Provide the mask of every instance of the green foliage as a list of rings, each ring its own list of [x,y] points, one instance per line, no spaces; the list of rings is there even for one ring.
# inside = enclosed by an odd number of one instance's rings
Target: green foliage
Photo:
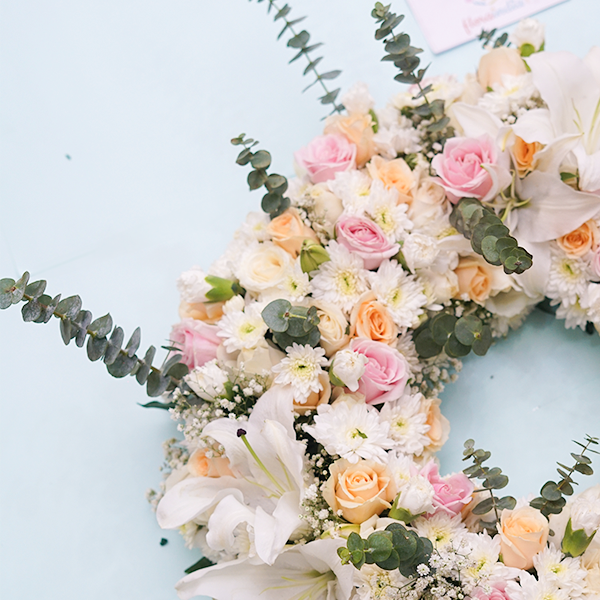
[[[147,395],[154,397],[181,385],[182,379],[188,372],[188,367],[180,362],[181,354],[171,355],[161,369],[151,365],[155,354],[155,349],[152,345],[141,360],[136,354],[141,340],[141,331],[137,327],[123,349],[125,337],[122,327],[113,327],[112,317],[108,314],[93,320],[92,313],[82,309],[82,299],[78,296],[71,296],[61,300],[60,294],[53,298],[44,294],[46,281],[37,281],[28,285],[29,273],[25,272],[19,280],[7,279],[0,280],[0,308],[5,309],[14,304],[25,302],[21,311],[24,322],[45,323],[53,316],[60,320],[60,331],[63,341],[67,346],[73,338],[78,347],[83,347],[87,337],[87,355],[92,362],[102,359],[111,375],[118,378],[133,374],[140,385],[146,384]],[[152,402],[145,406],[152,407],[162,404]]]
[[[273,341],[283,350],[295,343],[302,345],[310,344],[313,348],[317,346],[320,340],[320,333],[318,327],[319,320],[316,307],[293,306],[288,300],[278,299],[269,303],[263,310],[261,314],[263,319],[269,328],[272,334]]]
[[[270,153],[262,149],[252,153],[252,148],[259,143],[252,139],[246,139],[244,132],[231,140],[232,145],[241,145],[245,148],[240,152],[236,160],[237,164],[244,165],[250,163],[253,169],[248,176],[248,183],[250,190],[258,189],[264,185],[268,192],[263,196],[261,206],[264,212],[268,213],[272,219],[283,213],[290,205],[290,199],[284,196],[288,186],[287,178],[278,174],[268,174],[267,169],[271,163]]]
[[[215,564],[205,557],[202,558],[184,571],[187,575],[201,569],[209,567]]]
[[[558,482],[548,481],[541,488],[540,496],[533,499],[530,503],[531,506],[539,510],[547,517],[551,514],[560,514],[566,503],[564,496],[571,496],[574,492],[573,485],[577,485],[577,482],[573,480],[571,476],[576,472],[585,475],[593,475],[593,470],[591,465],[591,460],[585,453],[600,453],[590,447],[599,443],[598,438],[586,435],[585,440],[585,444],[574,440],[574,443],[583,449],[578,453],[570,453],[575,462],[572,468],[558,462],[557,472],[561,477]]]
[[[485,515],[492,511],[494,512],[494,521],[488,521],[480,520],[481,526],[494,534],[497,530],[497,525],[500,519],[499,509],[513,509],[517,502],[512,496],[496,497],[493,491],[503,489],[508,483],[508,478],[499,467],[491,468],[483,465],[491,456],[491,452],[480,449],[474,449],[475,440],[469,439],[464,443],[463,461],[472,459],[473,465],[464,469],[463,473],[471,479],[478,479],[482,481],[482,488],[474,490],[474,493],[488,493],[490,496],[478,502],[471,511],[476,515]]]
[[[523,248],[518,246],[517,240],[511,236],[509,230],[495,213],[486,207],[478,200],[474,198],[462,198],[453,208],[450,217],[450,223],[469,240],[474,251],[485,259],[489,263],[496,266],[502,265],[505,273],[510,274],[514,273],[521,274],[532,266],[532,255]]]
[[[375,564],[385,570],[393,570],[398,569],[403,576],[408,578],[417,576],[417,567],[422,564],[427,564],[433,551],[433,544],[426,538],[422,538],[412,530],[408,530],[400,523],[391,523],[385,530],[372,533],[368,538],[364,539],[353,531],[348,538],[346,547],[339,547],[338,552],[343,564],[352,563],[358,570],[365,564]]]
[[[204,280],[213,287],[206,293],[206,297],[209,302],[213,302],[226,301],[237,295],[245,293],[245,290],[236,282],[223,278],[217,277],[213,275],[207,275]]]
[[[289,62],[294,62],[304,56],[307,62],[303,72],[304,76],[311,74],[315,79],[303,91],[307,90],[316,84],[320,85],[324,93],[319,99],[322,105],[331,105],[332,112],[341,112],[344,106],[336,104],[336,102],[340,89],[330,90],[325,82],[336,79],[342,71],[336,70],[320,73],[316,68],[323,59],[322,55],[313,59],[311,53],[322,46],[322,43],[310,43],[310,34],[307,30],[296,31],[295,26],[305,20],[306,16],[289,20],[288,16],[292,9],[286,2],[281,8],[272,0],[267,0],[269,13],[274,9],[274,22],[281,21],[284,25],[278,36],[278,40],[286,33],[292,36],[287,40],[287,46],[298,51]],[[259,4],[265,0],[256,0]]]
[[[411,37],[406,33],[394,34],[394,29],[404,20],[404,15],[397,15],[390,11],[390,5],[385,6],[377,1],[371,15],[379,26],[375,33],[375,39],[384,41],[386,54],[381,60],[391,62],[401,71],[393,78],[398,82],[415,85],[419,88],[419,92],[413,99],[423,98],[424,103],[415,107],[407,107],[401,112],[404,116],[411,119],[415,127],[424,122],[425,128],[428,135],[425,151],[431,151],[433,144],[439,144],[442,148],[447,138],[454,135],[454,131],[450,124],[450,119],[445,113],[445,102],[441,99],[430,102],[426,96],[432,89],[432,85],[428,85],[423,89],[422,83],[428,67],[420,68],[420,59],[417,55],[424,51],[420,48],[411,46]]]
[[[483,311],[479,308],[475,309],[483,314],[479,315],[474,312],[464,315],[459,318],[455,316],[453,307],[449,307],[426,321],[415,332],[414,340],[417,352],[420,357],[426,359],[436,357],[444,351],[450,358],[458,358],[468,355],[472,349],[476,355],[482,356],[486,354],[492,342],[492,335],[491,328],[484,321]]]
[[[500,35],[494,40],[493,39],[496,33],[496,27],[490,31],[482,30],[478,38],[478,40],[483,42],[484,49],[490,45],[493,45],[493,48],[498,48],[504,46],[510,46],[510,42],[508,42],[508,33],[504,33]]]
[[[301,268],[304,273],[310,273],[317,270],[322,263],[330,261],[330,257],[326,249],[320,244],[310,239],[304,239],[302,245],[300,255],[300,262]]]

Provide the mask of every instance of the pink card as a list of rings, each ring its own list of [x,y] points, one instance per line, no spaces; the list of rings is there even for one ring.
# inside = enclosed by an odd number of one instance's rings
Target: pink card
[[[490,30],[503,27],[521,20],[549,7],[562,3],[567,0],[408,0],[409,5],[425,36],[432,51],[436,54],[477,38],[483,29]]]

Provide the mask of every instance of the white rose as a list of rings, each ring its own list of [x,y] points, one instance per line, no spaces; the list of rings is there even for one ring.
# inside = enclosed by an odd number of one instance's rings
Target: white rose
[[[333,375],[343,383],[350,391],[354,392],[358,390],[359,384],[358,382],[364,373],[368,359],[365,355],[353,351],[349,349],[345,349],[336,353],[333,362],[332,369]]]
[[[278,349],[270,345],[264,339],[254,348],[249,350],[243,349],[237,357],[237,366],[241,367],[243,363],[244,372],[248,374],[265,375],[271,375],[271,368],[280,362],[287,355]]]
[[[409,207],[408,212],[408,216],[416,227],[424,227],[431,221],[443,216],[446,203],[446,195],[445,191],[433,178],[427,177],[420,184],[414,195],[413,201]]]
[[[537,51],[539,51],[545,40],[545,25],[536,19],[530,18],[520,21],[516,28],[509,36],[509,41],[519,48],[525,44],[530,44]]]
[[[181,300],[188,303],[201,303],[207,301],[206,294],[213,287],[205,281],[206,274],[199,266],[193,266],[190,270],[183,272],[177,280],[177,288],[180,294]]]
[[[399,488],[400,494],[398,502],[398,507],[402,508],[409,512],[411,515],[416,516],[426,512],[433,512],[434,508],[432,503],[434,495],[434,489],[430,482],[424,477],[418,475],[411,478]]]
[[[322,225],[330,236],[333,237],[335,224],[343,211],[343,205],[341,199],[330,191],[327,183],[318,183],[309,192],[310,196],[314,201],[314,214],[318,219],[322,220]]]
[[[587,571],[585,580],[587,585],[588,591],[600,595],[600,541],[596,541],[595,537],[586,551],[581,558],[581,564]]]
[[[456,296],[459,290],[458,283],[458,279],[456,275],[453,271],[448,271],[444,273],[440,273],[430,269],[418,271],[419,282],[423,285],[423,291],[428,300],[428,307],[437,304],[443,304],[447,302],[452,298]]]
[[[292,257],[283,249],[270,242],[251,246],[242,256],[235,271],[242,287],[252,292],[262,292],[281,283],[292,266]]]
[[[314,303],[320,320],[318,327],[321,335],[321,345],[325,350],[327,356],[330,356],[348,344],[350,339],[348,334],[346,333],[349,326],[348,322],[341,309],[331,303],[321,301]]]
[[[583,529],[588,537],[600,528],[600,484],[599,484],[588,489],[576,497],[573,501],[571,507],[571,518],[573,531]]]

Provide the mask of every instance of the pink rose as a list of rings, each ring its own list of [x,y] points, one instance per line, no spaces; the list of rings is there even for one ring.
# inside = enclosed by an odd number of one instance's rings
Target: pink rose
[[[406,359],[395,349],[384,343],[362,338],[354,338],[350,344],[350,349],[363,355],[368,358],[364,373],[359,381],[358,392],[365,396],[365,401],[370,404],[378,404],[400,398],[402,395],[409,377],[409,368]]]
[[[298,165],[307,171],[312,183],[316,184],[324,182],[334,178],[336,173],[356,168],[356,155],[357,149],[355,144],[351,143],[343,136],[336,134],[330,134],[317,137],[293,155]]]
[[[181,361],[191,369],[203,365],[207,362],[216,358],[217,354],[217,349],[222,340],[217,335],[218,327],[190,318],[186,318],[172,328],[170,340],[172,346],[180,348],[182,353],[182,357]]]
[[[476,589],[472,596],[473,600],[510,600],[510,598],[507,594],[505,590],[506,586],[504,582],[497,582],[492,585],[491,591],[488,593],[484,592],[481,588]]]
[[[366,269],[371,270],[378,268],[383,261],[397,254],[399,249],[398,244],[390,242],[377,224],[366,218],[353,216],[340,218],[336,225],[336,241],[362,258]]]
[[[421,471],[420,475],[424,477],[432,484],[434,491],[433,505],[435,509],[435,513],[444,512],[451,516],[455,516],[459,514],[463,508],[471,502],[474,489],[474,485],[470,479],[462,473],[456,473],[443,478],[439,476],[438,465],[433,461],[429,461]]]
[[[469,138],[457,137],[449,139],[445,145],[443,153],[435,156],[432,161],[432,165],[437,173],[450,201],[455,204],[461,197],[473,197],[484,202],[493,200],[497,194],[511,184],[511,176],[508,167],[508,158],[505,154],[501,153],[490,135],[485,134],[477,138]]]

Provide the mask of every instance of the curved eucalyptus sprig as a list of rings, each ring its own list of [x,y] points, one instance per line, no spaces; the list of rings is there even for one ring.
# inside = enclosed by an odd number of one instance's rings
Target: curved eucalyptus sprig
[[[496,532],[500,517],[499,511],[505,509],[513,509],[516,504],[516,499],[510,495],[499,498],[495,496],[493,490],[503,489],[508,483],[508,478],[499,467],[490,468],[482,464],[491,457],[491,452],[480,449],[474,449],[474,440],[470,439],[464,442],[463,461],[472,459],[474,464],[464,469],[463,473],[471,479],[478,479],[483,481],[482,488],[474,490],[474,493],[489,493],[490,497],[480,501],[474,507],[471,512],[476,515],[485,515],[493,510],[494,515],[494,521],[488,521],[480,520],[480,524],[489,531]]]
[[[317,309],[313,306],[309,308],[298,306],[293,306],[288,300],[278,299],[271,302],[263,309],[261,316],[271,331],[273,341],[283,350],[295,343],[301,345],[310,344],[313,348],[317,346],[320,340],[320,333],[318,326],[320,320],[317,314]]]
[[[517,240],[511,236],[509,230],[495,213],[486,207],[478,200],[474,198],[463,198],[454,206],[450,216],[450,223],[469,240],[474,251],[485,259],[489,263],[496,266],[502,265],[506,274],[521,274],[532,266],[532,255],[526,250],[518,245]]]
[[[534,508],[539,509],[542,514],[547,517],[551,514],[559,514],[567,503],[563,496],[571,496],[574,492],[573,485],[578,485],[572,478],[573,473],[577,472],[584,475],[592,475],[593,471],[590,458],[586,456],[586,452],[600,454],[589,446],[599,445],[599,439],[588,435],[585,436],[585,444],[574,440],[574,443],[582,448],[579,454],[571,453],[572,458],[576,461],[572,468],[558,462],[559,467],[557,470],[561,478],[558,482],[550,481],[546,482],[541,488],[540,497],[534,498],[529,504]]]
[[[310,34],[304,29],[297,32],[294,26],[303,21],[307,17],[301,17],[290,20],[287,18],[292,9],[286,2],[281,8],[272,0],[268,0],[268,13],[275,9],[274,21],[281,20],[285,25],[276,39],[280,39],[288,31],[292,37],[287,41],[287,46],[298,50],[297,54],[289,61],[291,63],[304,56],[308,62],[304,70],[303,75],[311,73],[315,76],[315,80],[302,91],[304,92],[316,84],[320,85],[325,93],[319,99],[322,105],[331,105],[333,112],[342,112],[343,106],[335,103],[341,88],[329,90],[325,82],[337,78],[342,70],[334,70],[322,73],[318,72],[317,68],[323,57],[312,58],[309,54],[324,44],[320,43],[309,44]],[[256,0],[259,4],[265,0]]]
[[[6,309],[12,305],[25,302],[21,311],[24,322],[47,323],[53,316],[60,319],[60,331],[63,341],[67,346],[73,338],[77,346],[82,348],[87,338],[87,355],[92,362],[102,359],[112,377],[121,378],[127,375],[134,375],[140,385],[146,385],[147,394],[151,397],[156,397],[183,384],[182,379],[188,372],[188,367],[180,362],[181,354],[173,353],[167,358],[160,369],[151,365],[157,350],[152,345],[141,359],[136,354],[140,344],[141,336],[140,328],[136,329],[123,349],[124,333],[121,327],[114,327],[112,318],[109,313],[94,320],[90,311],[82,309],[82,299],[76,295],[62,299],[60,294],[54,297],[44,294],[47,282],[43,280],[29,283],[29,273],[25,272],[19,280],[8,278],[0,279],[0,309]],[[152,402],[145,406],[166,408],[170,405]]]
[[[427,95],[434,88],[431,84],[423,87],[422,82],[428,68],[419,68],[421,59],[417,56],[424,51],[420,48],[411,46],[411,39],[408,33],[394,34],[393,30],[403,21],[405,15],[397,15],[389,10],[391,5],[384,6],[380,1],[376,3],[371,15],[380,26],[375,33],[375,40],[383,40],[387,54],[381,60],[392,62],[401,72],[394,77],[396,81],[417,86],[419,91],[413,100],[423,98],[424,103],[415,107],[405,107],[402,112],[404,116],[410,118],[416,127],[423,121],[427,122],[425,129],[429,139],[425,140],[426,150],[431,151],[439,144],[439,148],[443,148],[446,139],[454,134],[454,130],[450,125],[450,118],[445,115],[445,102],[441,98],[430,102]]]
[[[491,44],[497,31],[496,27],[490,31],[483,29],[479,35],[478,40],[483,42],[483,47],[484,49]],[[504,46],[510,46],[510,42],[508,42],[508,33],[506,32],[496,38],[493,43],[493,48],[498,48]]]
[[[490,326],[486,322],[487,312],[480,307],[476,306],[472,312],[465,314],[460,317],[455,316],[453,306],[439,312],[420,326],[415,332],[414,337],[415,345],[418,355],[425,359],[437,356],[443,351],[451,358],[459,358],[468,355],[471,351],[480,356],[485,355],[492,343],[492,334]]]
[[[385,570],[393,570],[398,569],[403,576],[408,578],[418,576],[417,567],[422,564],[427,564],[433,551],[433,546],[430,540],[419,536],[413,530],[408,530],[400,523],[392,523],[383,531],[377,531],[371,534],[367,539],[363,539],[358,533],[352,532],[347,539],[347,546],[338,548],[338,554],[343,564],[352,563],[358,570],[365,564],[374,564]]]
[[[244,146],[244,148],[238,155],[236,163],[243,166],[250,163],[253,168],[248,175],[247,179],[250,190],[256,190],[264,185],[268,192],[262,198],[261,206],[264,212],[268,213],[272,219],[281,214],[290,206],[290,199],[284,196],[288,186],[287,178],[278,174],[268,174],[267,170],[271,164],[271,154],[265,150],[252,151],[252,148],[258,144],[257,140],[245,138],[245,134],[243,133],[231,140],[231,144]]]

